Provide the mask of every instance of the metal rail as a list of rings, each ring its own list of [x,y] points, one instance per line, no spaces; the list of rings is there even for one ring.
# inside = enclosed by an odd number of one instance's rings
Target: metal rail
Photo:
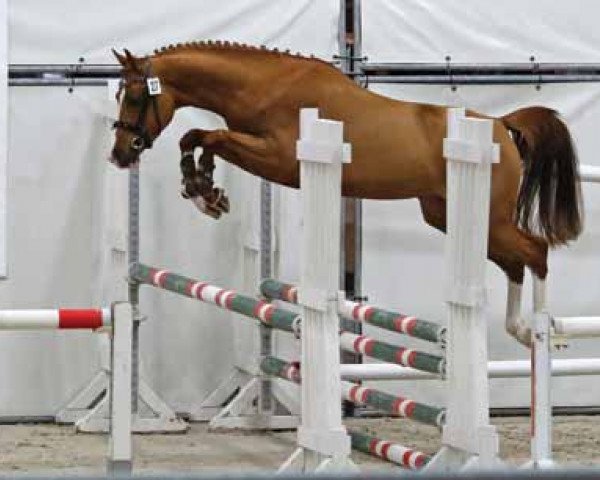
[[[578,75],[600,74],[600,63],[537,63],[533,62],[511,63],[453,63],[449,62],[443,63],[371,63],[365,62],[360,67],[363,73],[370,75],[444,75],[448,74],[465,75],[489,75],[540,74],[563,75],[567,74]]]
[[[437,84],[473,84],[480,85],[519,84],[574,83],[600,82],[600,64],[594,63],[536,63],[532,61],[528,63],[479,63],[475,64],[461,63],[362,63],[355,72],[350,72],[350,75],[361,76],[370,83]]]
[[[600,64],[592,63],[533,63],[522,63],[455,64],[451,63],[356,63],[353,70],[344,73],[350,76],[371,83],[425,84],[434,85],[472,85],[531,84],[536,85],[554,83],[591,83],[600,82]],[[105,86],[108,79],[119,78],[121,70],[120,65],[104,64],[10,64],[9,69],[9,86]]]
[[[424,74],[378,75],[374,75],[356,74],[368,84],[414,84],[437,85],[516,85],[523,84],[538,85],[545,84],[588,83],[596,83],[600,82],[600,74],[533,74],[530,72],[526,74],[519,74],[515,73],[511,74],[504,73],[492,74],[480,74],[476,73],[462,74],[452,74],[428,75]]]
[[[70,87],[77,86],[106,86],[109,79],[120,78],[121,68],[119,65],[101,64],[10,64],[8,71],[8,82],[9,86],[62,86]]]

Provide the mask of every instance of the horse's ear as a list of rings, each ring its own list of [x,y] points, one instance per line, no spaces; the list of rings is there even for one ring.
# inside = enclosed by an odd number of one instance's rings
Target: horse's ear
[[[137,58],[127,49],[123,49],[126,57],[126,63],[129,68],[133,71],[136,72],[141,73],[141,70],[138,64]]]
[[[114,49],[111,49],[113,54],[119,63],[123,66],[125,66],[126,62],[126,58],[125,56],[120,54],[113,48]]]
[[[135,58],[131,52],[127,49],[125,47],[124,52],[128,61],[133,62],[135,62]]]

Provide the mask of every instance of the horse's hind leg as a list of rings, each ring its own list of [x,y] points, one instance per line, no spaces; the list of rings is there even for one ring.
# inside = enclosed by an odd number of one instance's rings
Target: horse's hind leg
[[[530,345],[531,339],[531,331],[521,318],[521,294],[524,275],[524,266],[527,265],[539,279],[545,279],[547,272],[547,243],[541,238],[530,235],[520,230],[508,219],[501,222],[491,219],[490,224],[488,257],[505,272],[508,278],[508,287],[506,317],[506,329],[509,334],[525,345]],[[423,216],[427,224],[443,232],[446,230],[446,202],[442,197],[419,197]]]
[[[501,268],[512,282],[520,284],[523,282],[524,263],[519,256],[509,250],[507,255],[506,249],[502,247],[509,237],[505,233],[496,231],[490,225],[490,233],[488,257]],[[419,198],[422,212],[425,222],[429,225],[445,233],[446,231],[446,202],[444,198],[433,196]],[[514,225],[511,230],[515,230]]]
[[[524,271],[524,265],[528,266],[534,275],[540,280],[544,280],[547,274],[547,259],[548,245],[544,239],[527,233],[519,229],[509,220],[498,224],[491,222],[490,227],[490,240],[489,249],[490,257],[496,258],[496,263],[502,266],[508,276],[508,285],[505,329],[510,335],[526,346],[531,346],[531,329],[521,316],[521,296]]]
[[[442,198],[434,196],[424,196],[419,198],[420,205],[423,217],[426,223],[444,233],[446,232],[446,201]]]

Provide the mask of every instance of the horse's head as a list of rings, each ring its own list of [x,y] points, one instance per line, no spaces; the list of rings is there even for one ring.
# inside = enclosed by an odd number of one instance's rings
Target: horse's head
[[[114,55],[122,66],[122,76],[116,100],[120,102],[119,119],[113,124],[116,130],[115,143],[112,152],[111,161],[120,167],[125,168],[138,162],[141,153],[145,150],[151,148],[154,141],[171,120],[174,112],[174,103],[173,98],[168,88],[154,72],[151,58],[136,58],[126,49],[122,55],[113,50]]]

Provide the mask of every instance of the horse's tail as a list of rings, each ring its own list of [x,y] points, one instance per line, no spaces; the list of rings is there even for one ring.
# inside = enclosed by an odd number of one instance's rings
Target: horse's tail
[[[517,201],[516,221],[519,226],[529,232],[537,232],[544,236],[551,246],[565,244],[579,235],[583,227],[581,191],[577,156],[568,128],[555,111],[544,107],[531,107],[518,110],[499,119],[512,134],[523,162],[524,171]],[[537,203],[537,216],[533,211]]]

